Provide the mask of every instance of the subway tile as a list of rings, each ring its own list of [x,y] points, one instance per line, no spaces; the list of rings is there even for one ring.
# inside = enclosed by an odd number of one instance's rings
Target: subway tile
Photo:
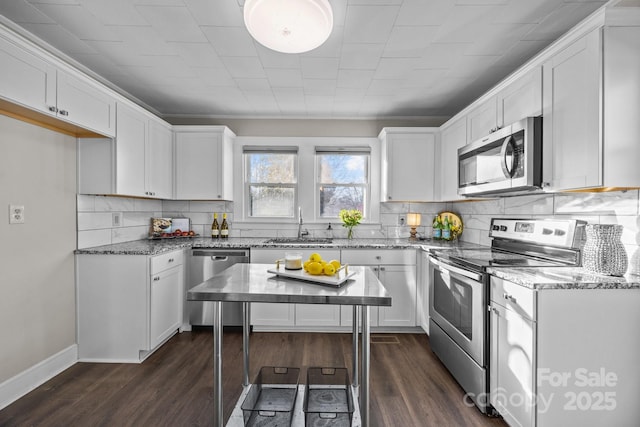
[[[621,239],[622,243],[630,245],[636,245],[640,244],[640,216],[619,215],[617,216],[600,216],[599,221],[600,224],[617,224],[623,226],[623,231]]]
[[[149,227],[147,226],[139,226],[135,227],[127,227],[115,228],[111,230],[112,236],[112,244],[120,243],[137,240],[145,239],[148,237]]]
[[[627,273],[633,274],[640,275],[640,246],[636,245],[624,245],[628,256],[628,266]]]
[[[204,213],[204,212],[212,214],[215,212],[219,213],[226,212],[226,205],[224,201],[191,201],[189,208],[191,212],[199,212]]]
[[[170,212],[174,212],[178,213],[183,212],[185,213],[190,211],[190,202],[182,200],[164,200],[162,203],[162,208],[163,212],[169,211]]]
[[[638,215],[638,190],[631,190],[624,192],[575,193],[569,193],[555,194],[554,199],[554,212],[557,214],[568,214],[572,213],[579,214],[590,213],[604,215]]]
[[[100,212],[84,213],[80,212],[77,219],[79,224],[77,226],[79,231],[111,228],[112,226],[112,212]]]
[[[508,215],[529,215],[536,214],[553,215],[554,211],[554,195],[544,194],[542,195],[531,195],[505,198],[504,203],[504,213]]]
[[[79,194],[77,197],[77,212],[93,212],[95,209],[95,196],[90,195],[86,195]]]
[[[380,206],[380,213],[407,213],[409,209],[409,204],[405,203],[381,203]]]
[[[78,231],[78,249],[82,249],[96,246],[100,246],[104,245],[111,244],[111,229],[102,229],[100,230],[94,230]]]
[[[140,211],[163,211],[162,200],[150,199],[134,199],[134,209],[131,210]]]
[[[122,219],[122,223],[123,227],[140,226],[144,226],[151,227],[151,218],[153,217],[153,213],[149,212],[123,212]]]
[[[393,213],[391,214],[380,214],[380,221],[383,226],[396,226],[398,223],[398,219],[400,215],[401,214]]]
[[[504,199],[491,199],[489,200],[475,201],[457,202],[453,204],[451,211],[461,214],[502,214],[504,211]]]
[[[101,196],[95,196],[95,211],[97,212],[104,211],[102,212],[125,211],[134,211],[134,199],[124,198],[119,197]]]

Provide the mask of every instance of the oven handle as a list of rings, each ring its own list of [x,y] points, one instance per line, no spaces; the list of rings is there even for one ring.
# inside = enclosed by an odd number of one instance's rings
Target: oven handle
[[[441,270],[458,274],[473,280],[480,282],[482,281],[482,275],[465,270],[461,268],[456,267],[433,258],[431,258],[431,262],[436,266],[438,266]]]

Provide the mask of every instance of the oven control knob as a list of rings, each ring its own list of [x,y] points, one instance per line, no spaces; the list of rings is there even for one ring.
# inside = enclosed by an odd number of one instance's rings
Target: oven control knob
[[[503,225],[501,226],[500,227],[500,231],[506,232],[507,230],[507,226]]]
[[[500,227],[497,225],[493,225],[492,228],[493,231],[499,231]]]

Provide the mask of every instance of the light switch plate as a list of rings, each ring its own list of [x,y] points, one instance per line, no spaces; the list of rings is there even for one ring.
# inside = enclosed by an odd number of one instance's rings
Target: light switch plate
[[[23,205],[9,205],[9,223],[12,224],[21,224],[25,222],[24,213],[24,209],[25,209]]]

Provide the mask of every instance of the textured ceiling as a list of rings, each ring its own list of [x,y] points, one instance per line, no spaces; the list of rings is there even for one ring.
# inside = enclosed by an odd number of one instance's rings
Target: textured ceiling
[[[316,50],[302,54],[284,54],[271,51],[253,40],[243,25],[243,0],[0,0],[0,14],[48,43],[163,115],[227,117],[304,118],[391,118],[453,115],[606,2],[602,1],[516,0],[330,0],[334,13],[334,29],[328,41]]]

